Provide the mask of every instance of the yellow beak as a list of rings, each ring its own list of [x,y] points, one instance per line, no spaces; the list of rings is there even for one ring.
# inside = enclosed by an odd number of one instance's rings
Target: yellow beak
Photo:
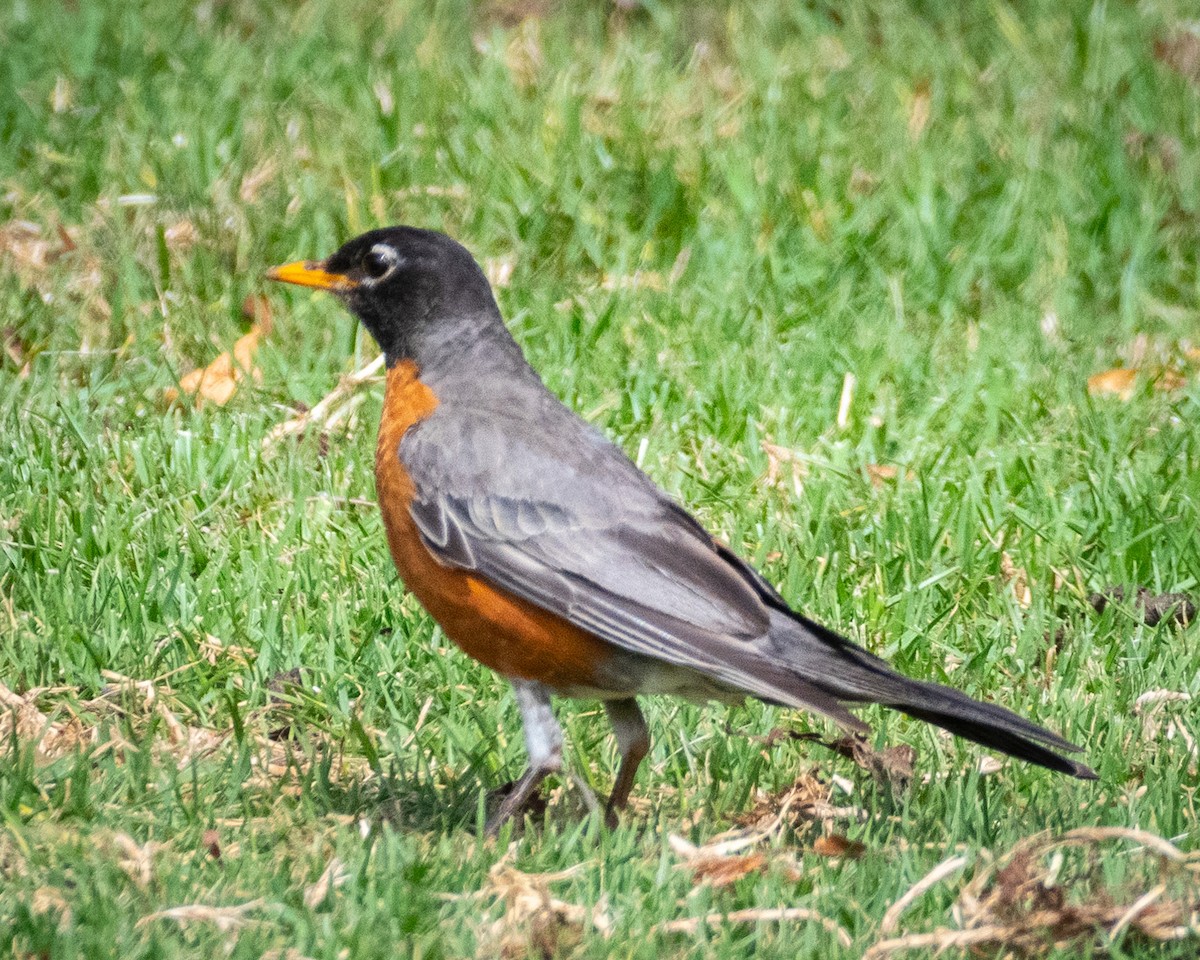
[[[353,289],[357,284],[347,276],[328,272],[323,261],[297,261],[268,269],[266,276],[269,279],[297,285],[336,292],[343,292]]]

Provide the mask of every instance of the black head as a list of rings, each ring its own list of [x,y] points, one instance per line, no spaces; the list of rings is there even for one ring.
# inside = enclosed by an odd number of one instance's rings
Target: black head
[[[406,358],[420,361],[424,344],[443,345],[455,340],[469,340],[497,326],[504,329],[487,280],[467,249],[441,233],[403,226],[373,230],[351,240],[324,261],[299,261],[271,269],[268,278],[331,291],[359,318],[383,350],[389,365]]]

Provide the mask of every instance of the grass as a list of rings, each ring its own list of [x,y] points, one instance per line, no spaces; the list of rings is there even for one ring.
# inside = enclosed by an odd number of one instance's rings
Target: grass
[[[1142,828],[1196,851],[1196,712],[1180,700],[1140,716],[1135,701],[1154,689],[1200,694],[1196,627],[1146,626],[1127,603],[1095,615],[1085,598],[1111,583],[1194,593],[1200,574],[1200,377],[1163,391],[1144,375],[1128,400],[1087,394],[1088,376],[1119,365],[1188,372],[1183,351],[1200,340],[1200,88],[1172,66],[1170,46],[1188,3],[913,3],[704,5],[498,4],[28,2],[8,0],[0,17],[0,325],[0,681],[9,693],[0,748],[0,950],[19,957],[458,957],[467,956],[855,958],[878,939],[881,916],[921,875],[958,849],[974,860],[1039,831],[1102,825]],[[453,650],[397,584],[371,497],[376,387],[348,429],[262,447],[265,435],[374,355],[372,345],[330,299],[271,289],[276,325],[256,358],[261,373],[224,406],[168,407],[163,393],[245,332],[239,306],[271,263],[325,254],[359,230],[398,221],[443,229],[513,272],[497,298],[547,383],[767,573],[796,604],[914,673],[1005,703],[1084,744],[1101,782],[1083,785],[1016,764],[980,777],[980,750],[902,718],[869,710],[878,743],[915,746],[918,782],[895,798],[850,763],[814,746],[756,741],[777,726],[829,732],[816,720],[757,705],[731,710],[657,702],[649,707],[655,747],[638,780],[639,809],[612,834],[580,814],[576,792],[556,790],[542,824],[497,846],[479,839],[485,791],[518,774],[525,755],[504,683]],[[866,820],[835,825],[867,849],[861,860],[815,856],[812,829],[785,829],[766,844],[773,858],[725,888],[698,885],[666,843],[672,832],[702,844],[810,769],[849,780]],[[500,861],[526,874],[578,868],[551,889],[568,904],[607,904],[613,936],[535,918],[531,931],[492,926],[518,899]],[[602,790],[616,757],[597,704],[562,704],[572,764]],[[813,923],[733,923],[677,935],[657,925],[718,910],[806,906],[844,926],[850,948]],[[900,926],[911,931],[949,925],[956,879],[918,900]],[[222,923],[160,915],[193,904],[250,907]],[[1103,862],[1110,891],[1143,881],[1128,857]],[[346,880],[322,901],[305,893],[337,857]],[[1131,934],[1108,945],[1117,957],[1163,956]],[[797,452],[773,484],[764,441]],[[1085,956],[1107,941],[1086,936],[1050,955]],[[272,694],[272,680],[300,666],[302,683]]]

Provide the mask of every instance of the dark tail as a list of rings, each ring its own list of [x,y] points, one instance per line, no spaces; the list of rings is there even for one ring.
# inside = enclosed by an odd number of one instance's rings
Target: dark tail
[[[879,703],[1011,756],[1083,779],[1096,779],[1096,774],[1085,765],[1062,756],[1058,751],[1077,752],[1082,748],[1004,708],[972,699],[951,687],[912,680],[897,673],[883,661],[827,629],[795,613],[780,611],[779,619],[772,618],[771,640],[780,658],[793,665],[798,676],[847,703]]]

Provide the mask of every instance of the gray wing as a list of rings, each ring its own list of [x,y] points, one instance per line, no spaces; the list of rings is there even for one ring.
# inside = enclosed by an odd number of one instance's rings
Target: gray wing
[[[445,565],[467,570],[627,651],[697,671],[725,685],[777,702],[818,710],[851,727],[864,727],[836,699],[770,655],[771,644],[763,644],[771,625],[770,601],[779,599],[756,573],[723,548],[601,435],[560,408],[538,422],[481,410],[446,418],[441,408],[406,435],[397,452],[417,491],[410,510],[427,548]]]

